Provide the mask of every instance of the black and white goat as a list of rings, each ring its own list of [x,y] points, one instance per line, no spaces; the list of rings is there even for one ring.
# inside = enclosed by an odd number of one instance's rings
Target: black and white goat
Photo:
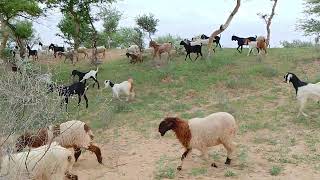
[[[69,98],[72,96],[77,94],[78,96],[78,106],[80,105],[82,96],[83,96],[86,102],[86,108],[88,108],[88,99],[86,95],[86,90],[87,92],[88,87],[85,86],[85,83],[87,82],[77,82],[69,86],[62,86],[58,87],[59,96],[64,97],[64,99],[66,106],[66,112],[67,110],[67,106],[69,102]],[[62,100],[61,102],[61,107],[62,105]]]
[[[126,81],[124,81],[118,84],[113,83],[111,80],[104,80],[105,88],[110,87],[112,88],[113,98],[116,98],[120,100],[120,96],[123,95],[127,96],[126,97],[126,101],[128,101],[134,98],[135,95],[133,87],[133,80],[134,79],[130,78]]]
[[[193,53],[197,53],[197,56],[195,60],[197,60],[197,58],[199,57],[199,53],[200,54],[202,58],[203,56],[201,51],[202,45],[195,45],[193,46],[189,44],[184,41],[182,41],[181,40],[180,45],[183,45],[187,53],[185,58],[185,62],[187,58],[189,55],[189,59],[192,61],[190,54]]]
[[[65,50],[65,48],[63,47],[55,46],[52,42],[49,46],[49,50],[52,50],[54,52],[54,56],[56,59],[57,52],[64,52]]]
[[[99,69],[98,66],[96,70],[91,70],[88,72],[84,73],[77,70],[73,70],[72,72],[72,76],[75,77],[77,75],[79,78],[79,82],[83,82],[89,79],[90,78],[94,80],[95,82],[93,85],[94,88],[96,82],[98,84],[98,90],[100,87],[100,85],[97,79],[97,74]]]
[[[31,55],[32,56],[34,60],[38,60],[38,51],[36,50],[32,50],[30,46],[28,45],[27,44],[28,54],[28,59]]]
[[[307,117],[308,116],[307,114],[303,112],[304,107],[308,99],[313,99],[317,101],[320,100],[320,84],[316,84],[304,82],[299,79],[295,74],[289,72],[284,76],[284,80],[286,83],[290,83],[291,82],[296,91],[297,100],[298,100],[300,106],[298,116],[299,118],[300,114],[301,114]]]
[[[221,49],[222,47],[220,43],[221,36],[219,37],[220,36],[215,36],[213,42],[214,43],[216,43],[216,45],[214,49],[219,46]],[[208,39],[211,37],[209,37],[204,34],[203,34],[199,37],[202,39]]]

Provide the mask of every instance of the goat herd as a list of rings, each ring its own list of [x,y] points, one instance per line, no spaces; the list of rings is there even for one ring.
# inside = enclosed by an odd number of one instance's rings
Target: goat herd
[[[15,145],[17,153],[2,158],[1,169],[1,175],[5,174],[12,178],[20,178],[21,174],[28,172],[33,179],[40,179],[44,178],[51,179],[78,179],[78,176],[71,173],[72,166],[79,157],[81,153],[81,149],[85,149],[95,153],[99,163],[102,163],[101,149],[93,143],[93,134],[90,128],[86,123],[79,121],[68,121],[62,124],[41,128],[35,134],[29,133],[25,133],[18,138]],[[172,130],[185,150],[181,157],[181,164],[177,167],[178,171],[182,169],[184,160],[193,149],[197,149],[201,151],[205,160],[208,160],[208,148],[217,145],[222,144],[227,151],[227,156],[225,164],[230,165],[233,157],[236,146],[233,140],[236,133],[236,123],[235,119],[231,114],[224,112],[217,112],[203,118],[196,118],[185,121],[177,117],[166,117],[159,125],[158,130],[161,136],[165,135],[167,131]],[[68,86],[59,86],[51,81],[50,76],[38,77],[48,83],[49,92],[57,92],[64,100],[67,112],[68,99],[73,95],[78,95],[78,106],[83,96],[86,102],[86,108],[88,108],[88,99],[86,95],[89,86],[85,83],[91,78],[94,82],[93,87],[97,84],[99,90],[100,86],[97,76],[100,68],[86,72],[81,72],[75,69],[70,73],[73,77],[78,76],[78,81]],[[302,111],[307,100],[314,97],[320,97],[320,84],[315,84],[303,82],[294,73],[287,73],[284,77],[284,82],[289,83],[291,82],[296,91],[298,101],[300,105],[299,115],[308,116]],[[108,79],[104,81],[105,88],[110,87],[114,98],[120,99],[120,95],[125,95],[127,102],[135,97],[133,82],[133,78],[129,78],[127,81],[117,84]],[[266,40],[263,36],[257,37],[240,38],[236,36],[232,36],[232,40],[238,42],[238,46],[237,50],[241,53],[244,45],[250,45],[248,56],[254,48],[257,48],[258,52],[262,50],[266,53]],[[202,57],[201,46],[208,44],[209,37],[203,35],[199,38],[194,38],[190,41],[186,40],[181,41],[179,45],[183,45],[187,53],[185,60],[193,53],[197,54],[196,60],[201,55]],[[149,45],[154,49],[153,58],[157,57],[161,58],[161,54],[168,53],[169,57],[172,46],[170,42],[161,44],[151,41]],[[133,58],[131,63],[142,62],[141,50],[138,46],[132,45],[127,50],[126,56]],[[64,48],[51,45],[48,48],[53,50],[54,55],[59,52],[64,52]],[[217,47],[221,47],[220,41],[220,37],[216,36],[214,41]],[[29,54],[36,56],[37,51],[32,51],[28,46]],[[23,160],[27,160],[27,164],[34,166],[33,170],[28,168]],[[44,157],[41,163],[36,163],[42,155]],[[33,148],[28,151],[22,151],[26,147]],[[212,163],[211,167],[217,167],[216,163]]]
[[[251,37],[243,38],[235,36],[232,36],[231,41],[237,41],[238,43],[237,52],[242,53],[243,45],[249,45],[249,50],[247,56],[249,56],[255,48],[259,53],[263,51],[267,55],[267,45],[266,38],[262,36],[256,37]],[[203,34],[203,35],[192,38],[192,40],[185,39],[179,43],[183,46],[186,52],[185,61],[188,57],[192,61],[191,57],[191,53],[197,53],[195,60],[198,59],[199,55],[203,57],[202,51],[202,47],[209,45],[209,37]],[[154,49],[153,52],[153,58],[157,57],[161,59],[161,54],[166,53],[168,54],[168,59],[172,58],[171,57],[171,51],[173,48],[172,42],[162,43],[164,44],[159,44],[154,41],[149,41],[149,47]],[[140,49],[137,45],[131,45],[127,50],[126,55],[128,58],[131,57],[130,63],[142,62],[142,55]],[[222,38],[216,35],[213,41],[216,45],[213,49],[214,53],[216,47],[222,47],[219,40]]]

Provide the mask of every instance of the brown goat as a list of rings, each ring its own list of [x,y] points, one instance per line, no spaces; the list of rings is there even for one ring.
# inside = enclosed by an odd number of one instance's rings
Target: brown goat
[[[143,61],[141,53],[137,54],[134,54],[126,53],[126,55],[128,58],[131,57],[130,63],[133,63],[134,64],[138,62],[142,63]]]
[[[170,42],[168,43],[158,44],[154,41],[150,41],[149,46],[150,48],[151,46],[154,50],[153,56],[153,60],[158,55],[161,60],[161,54],[164,53],[168,53],[168,59],[172,58],[171,57],[170,50],[171,52],[172,47],[172,43]]]
[[[261,53],[262,49],[266,55],[267,53],[267,45],[266,38],[262,36],[259,36],[257,39],[257,47],[259,51],[259,53]]]

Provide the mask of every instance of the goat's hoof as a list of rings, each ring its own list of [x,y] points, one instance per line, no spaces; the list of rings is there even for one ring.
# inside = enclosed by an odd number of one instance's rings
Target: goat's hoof
[[[218,166],[214,163],[212,163],[211,166],[212,167],[218,168]]]
[[[228,165],[232,164],[231,163],[231,159],[230,159],[227,157],[225,164]]]
[[[178,166],[177,169],[179,171],[183,170],[182,169],[182,166]]]

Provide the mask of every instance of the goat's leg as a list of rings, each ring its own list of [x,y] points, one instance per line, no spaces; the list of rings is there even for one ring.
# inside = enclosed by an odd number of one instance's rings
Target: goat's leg
[[[235,143],[230,140],[227,140],[227,141],[223,143],[223,145],[227,151],[227,157],[225,163],[226,165],[230,165],[233,153],[235,149],[236,145]]]
[[[178,165],[177,170],[180,170],[178,171],[182,170],[183,163],[185,158],[187,158],[188,154],[190,153],[192,149],[186,149],[186,151],[182,154],[181,158],[181,162],[179,166]]]
[[[88,147],[88,150],[94,153],[95,153],[96,157],[97,157],[97,161],[101,164],[103,164],[102,161],[102,157],[100,148],[92,144]]]
[[[247,56],[249,56],[251,54],[252,50],[252,48],[249,48],[249,50]]]
[[[86,95],[87,94],[83,94],[84,98],[86,102],[86,108],[88,108],[88,99]]]
[[[197,51],[197,56],[194,61],[196,61],[199,56],[199,53]]]
[[[75,161],[77,162],[78,159],[81,154],[81,149],[77,147],[74,147],[74,153]]]
[[[239,53],[242,53],[243,48],[243,44],[241,47],[241,52]]]
[[[92,77],[91,77],[95,82],[93,85],[93,88],[96,82],[98,84],[98,89],[100,89],[100,87],[99,83],[96,78]]]
[[[300,104],[299,112],[297,117],[301,116],[299,115],[301,114],[306,117],[308,117],[308,115],[307,114],[303,112],[303,110],[305,106],[307,99],[300,99],[302,100],[298,100]]]
[[[81,100],[81,96],[82,95],[78,94],[78,106],[80,106]]]
[[[65,102],[66,112],[68,111],[68,107],[67,109],[68,103],[68,97],[65,97]]]
[[[237,50],[240,54],[241,53],[239,49],[240,48],[240,44],[237,48]]]
[[[186,54],[185,61],[187,60],[188,54]]]
[[[192,61],[191,57],[191,53],[188,54],[190,55],[188,55],[190,60]]]

